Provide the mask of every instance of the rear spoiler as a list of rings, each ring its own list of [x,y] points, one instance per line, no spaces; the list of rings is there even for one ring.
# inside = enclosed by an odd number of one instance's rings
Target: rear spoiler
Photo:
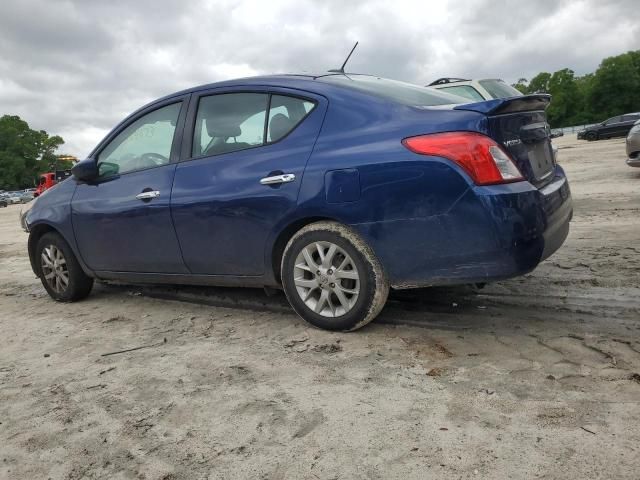
[[[467,110],[489,115],[495,115],[519,112],[545,110],[551,102],[551,95],[547,94],[533,94],[524,96],[508,98],[496,99],[475,103],[466,104],[455,106],[453,110]]]

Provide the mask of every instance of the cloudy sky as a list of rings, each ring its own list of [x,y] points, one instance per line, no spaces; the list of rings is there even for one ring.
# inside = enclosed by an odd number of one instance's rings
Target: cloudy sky
[[[3,0],[0,9],[0,114],[18,114],[35,128],[64,136],[64,152],[83,157],[124,116],[150,100],[183,88],[236,77],[271,73],[318,72],[339,66],[355,41],[361,42],[347,69],[422,84],[442,76],[499,77],[511,82],[540,72],[570,67],[579,75],[596,69],[601,58],[640,48],[640,11],[637,0],[512,0],[405,1],[401,0],[108,0]]]

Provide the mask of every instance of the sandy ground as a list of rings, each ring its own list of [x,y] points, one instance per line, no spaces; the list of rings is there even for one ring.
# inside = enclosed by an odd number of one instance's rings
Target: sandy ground
[[[309,328],[288,309],[281,295],[268,298],[259,290],[138,289],[133,287],[98,286],[87,301],[70,305],[51,302],[27,266],[25,234],[17,227],[18,206],[0,210],[0,478],[31,479],[129,478],[146,479],[247,479],[602,478],[640,478],[640,172],[624,165],[624,139],[586,143],[567,137],[558,140],[560,161],[569,174],[576,208],[570,237],[561,250],[526,277],[491,285],[480,291],[469,287],[412,291],[393,296],[377,322],[353,334],[335,334]],[[142,346],[147,348],[106,356],[102,354]],[[208,305],[174,300],[192,298]]]

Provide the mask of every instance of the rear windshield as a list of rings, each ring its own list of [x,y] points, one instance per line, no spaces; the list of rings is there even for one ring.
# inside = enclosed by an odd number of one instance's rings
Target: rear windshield
[[[503,81],[498,79],[489,79],[487,80],[479,80],[478,83],[487,90],[487,91],[494,99],[515,97],[524,95],[522,93],[513,87],[507,84]]]
[[[431,106],[470,103],[468,99],[434,89],[388,79],[365,75],[331,75],[317,78],[317,80],[342,85],[346,87],[356,89],[406,105],[413,106]]]

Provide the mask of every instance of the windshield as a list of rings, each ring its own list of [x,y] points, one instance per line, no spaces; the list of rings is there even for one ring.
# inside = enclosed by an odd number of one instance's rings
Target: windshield
[[[479,80],[478,83],[487,90],[487,91],[492,97],[496,99],[501,98],[507,98],[519,96],[523,96],[523,94],[519,91],[513,87],[507,84],[503,81],[498,79],[489,79],[487,80]]]
[[[331,75],[317,78],[317,80],[329,83],[339,84],[349,88],[360,90],[369,93],[409,106],[431,106],[470,103],[468,99],[434,89],[388,79],[365,75],[350,75]]]

